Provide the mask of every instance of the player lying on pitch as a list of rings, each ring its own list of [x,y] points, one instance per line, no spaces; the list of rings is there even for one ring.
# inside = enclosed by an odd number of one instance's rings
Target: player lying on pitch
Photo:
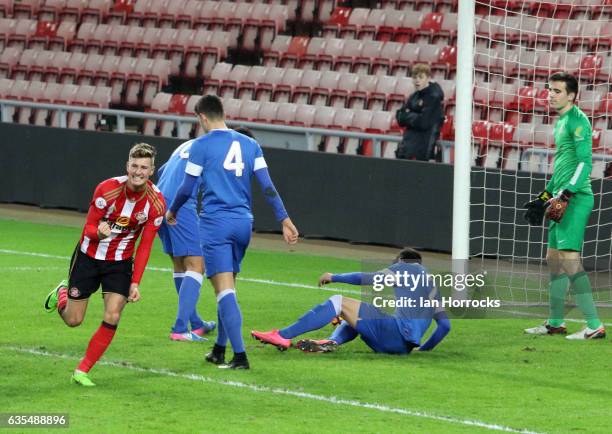
[[[418,347],[420,351],[430,351],[450,332],[450,322],[443,308],[397,307],[393,315],[384,312],[371,304],[340,295],[334,295],[325,302],[314,307],[293,324],[280,330],[275,329],[267,332],[252,331],[252,336],[262,342],[274,345],[283,351],[292,346],[292,339],[305,333],[322,328],[334,320],[337,316],[341,316],[343,320],[328,339],[320,340],[304,339],[297,342],[297,348],[306,352],[329,352],[359,336],[375,352],[394,354],[409,354],[413,349]],[[415,274],[427,274],[426,269],[421,265],[422,257],[415,249],[406,248],[399,253],[394,263],[386,269],[373,273],[323,274],[319,281],[319,286],[334,282],[358,285],[372,285],[376,275],[402,273]],[[439,293],[433,285],[425,283],[412,288],[398,284],[394,285],[395,299],[413,299],[419,307],[419,300],[439,299]],[[421,340],[431,324],[432,318],[436,320],[437,328],[425,344],[421,345]]]

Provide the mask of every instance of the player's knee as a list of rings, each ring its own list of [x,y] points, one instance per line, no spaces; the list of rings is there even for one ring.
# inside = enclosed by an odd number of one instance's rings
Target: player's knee
[[[109,324],[113,325],[117,325],[119,321],[121,316],[120,312],[108,311],[104,313],[104,321]]]
[[[64,321],[68,327],[77,327],[82,324],[84,318],[81,316],[71,316],[73,317],[64,318]]]
[[[201,257],[186,257],[184,263],[184,267],[186,271],[190,271],[195,272],[201,274],[203,274],[204,268],[203,261]]]

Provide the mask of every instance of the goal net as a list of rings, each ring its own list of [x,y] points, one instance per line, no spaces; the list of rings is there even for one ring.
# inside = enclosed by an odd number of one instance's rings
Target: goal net
[[[579,77],[578,106],[589,116],[593,129],[593,167],[591,179],[596,202],[586,232],[582,255],[584,265],[589,274],[596,302],[600,308],[612,308],[612,256],[611,239],[612,217],[612,90],[609,83],[612,70],[612,3],[604,0],[550,0],[546,2],[500,1],[476,1],[472,117],[472,166],[470,200],[470,257],[488,272],[490,289],[508,305],[524,305],[547,306],[549,273],[545,262],[547,229],[530,226],[524,221],[522,205],[543,190],[551,174],[554,152],[553,128],[558,116],[548,105],[547,79],[553,72],[566,71]]]

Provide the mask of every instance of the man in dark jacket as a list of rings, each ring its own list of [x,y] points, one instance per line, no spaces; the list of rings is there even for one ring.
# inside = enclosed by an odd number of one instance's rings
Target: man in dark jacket
[[[437,139],[444,119],[443,110],[444,93],[437,83],[431,81],[431,71],[428,65],[422,64],[416,64],[412,70],[412,76],[416,91],[409,97],[407,101],[396,113],[396,118],[399,125],[405,128],[402,142],[398,145],[397,158],[427,161],[433,157],[434,146]]]

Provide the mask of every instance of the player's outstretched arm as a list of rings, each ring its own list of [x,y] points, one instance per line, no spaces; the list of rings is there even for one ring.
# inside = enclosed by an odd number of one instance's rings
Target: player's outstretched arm
[[[186,172],[182,183],[178,190],[176,195],[166,214],[166,220],[168,224],[172,225],[176,224],[176,215],[178,211],[181,207],[190,197],[192,193],[197,182],[198,177],[190,174]]]
[[[445,312],[437,312],[434,316],[437,326],[434,332],[427,341],[426,343],[419,347],[419,351],[429,351],[439,344],[450,331],[451,327],[450,320]]]
[[[326,273],[322,274],[319,280],[319,287],[330,283],[342,283],[354,285],[371,285],[373,282],[375,273],[353,272],[355,273],[350,273],[336,274]]]

